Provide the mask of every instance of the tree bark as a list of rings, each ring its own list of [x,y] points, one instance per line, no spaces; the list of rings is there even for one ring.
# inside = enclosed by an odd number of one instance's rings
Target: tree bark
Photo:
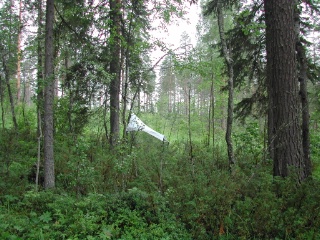
[[[195,165],[193,153],[192,135],[191,132],[191,99],[191,83],[189,83],[188,100],[188,129],[189,147],[189,154],[191,163],[192,171],[192,176],[194,179],[195,169]]]
[[[127,124],[126,117],[127,103],[128,99],[127,101],[129,78],[129,43],[128,45],[125,52],[125,77],[123,85],[123,92],[122,96],[123,102],[122,121],[124,127],[123,130],[123,138],[126,138],[126,128]],[[129,35],[130,37],[131,28],[129,28]]]
[[[296,76],[295,46],[296,42],[294,24],[294,1],[290,0],[264,0],[264,4],[266,16],[266,39],[267,61],[267,76],[269,103],[271,103],[270,109],[271,113],[270,119],[274,128],[268,130],[272,132],[272,138],[274,145],[274,176],[279,176],[286,177],[292,174],[297,174],[298,180],[303,180],[306,176],[304,172],[300,122],[299,112],[298,91],[298,84]]]
[[[12,57],[11,53],[13,52],[12,45],[13,40],[12,39],[12,30],[13,22],[12,24],[13,14],[13,4],[14,4],[12,0],[10,0],[10,8],[9,10],[10,14],[9,33],[8,52],[8,56],[7,60],[4,54],[2,56],[2,62],[5,80],[7,86],[10,104],[11,111],[14,128],[17,130],[18,129],[18,125],[16,120],[15,109],[14,101],[11,87],[10,82],[10,78],[14,70],[12,70]],[[1,45],[0,44],[1,50],[3,50],[3,46]]]
[[[43,88],[43,63],[42,58],[43,53],[42,51],[43,45],[41,40],[42,38],[43,16],[42,18],[43,13],[42,8],[42,0],[38,0],[38,17],[37,21],[38,21],[37,43],[37,116],[38,114],[37,121],[37,126],[38,146],[37,163],[36,168],[37,166],[36,173],[36,191],[38,190],[39,182],[39,176],[41,160],[41,145],[43,137],[42,132],[44,115],[43,110],[43,99],[44,95]]]
[[[296,49],[298,69],[298,78],[300,85],[300,95],[302,111],[301,110],[302,116],[302,144],[304,157],[305,175],[309,177],[312,173],[312,167],[310,155],[310,142],[309,125],[310,121],[308,96],[307,89],[307,80],[308,82],[307,71],[308,67],[305,47],[303,45],[300,36],[300,15],[301,13],[298,7],[299,1],[295,0],[295,9],[294,14],[296,37]]]
[[[21,100],[21,48],[22,30],[22,0],[20,0],[19,5],[19,20],[18,31],[17,50],[17,83],[16,81],[17,100],[18,104]]]
[[[121,0],[110,0],[110,18],[111,22],[110,27],[111,34],[110,39],[111,39],[110,44],[111,59],[110,66],[110,72],[112,75],[110,86],[110,146],[112,147],[116,145],[119,139],[120,123],[119,124],[120,116],[119,118],[120,112],[119,114],[120,106],[120,95],[119,97],[120,91],[121,82],[120,73],[120,57],[121,49],[120,45],[121,23],[121,11],[120,13],[121,5]]]
[[[42,4],[42,0],[38,0],[38,20],[37,45],[37,103],[38,111],[40,111],[41,112],[40,117],[41,123],[42,125],[43,119],[43,102],[44,98],[43,79],[44,74],[43,73],[43,46],[42,35],[43,19]],[[38,124],[38,128],[39,130],[39,126]]]
[[[37,155],[36,172],[36,180],[35,178],[36,191],[38,191],[39,181],[40,166],[41,162],[41,146],[42,134],[42,130],[41,125],[42,124],[38,125],[38,148]],[[38,113],[38,123],[41,123],[41,114],[39,110]]]
[[[106,141],[108,142],[109,138],[108,126],[107,121],[107,115],[108,103],[107,105],[108,101],[108,89],[105,89],[105,98],[103,104],[104,105],[103,112],[103,124],[105,132]]]
[[[11,111],[13,124],[15,129],[17,130],[18,128],[18,126],[15,113],[15,109],[13,95],[11,90],[10,79],[10,72],[7,65],[5,61],[6,61],[4,57],[3,58],[3,66],[5,78],[6,83],[8,91],[8,93],[10,104]]]
[[[2,127],[4,131],[5,127],[5,113],[4,106],[3,91],[4,93],[3,82],[0,74],[0,93],[1,109],[1,113]]]
[[[297,54],[298,60],[300,67],[300,74],[299,78],[300,86],[300,93],[302,109],[302,144],[304,156],[304,164],[305,170],[304,168],[305,174],[306,176],[310,176],[312,173],[312,167],[310,155],[310,136],[309,125],[310,121],[309,108],[309,104],[307,90],[307,68],[306,55],[305,50],[301,43],[297,43]]]
[[[226,132],[225,139],[226,137],[227,149],[230,168],[233,163],[235,163],[235,161],[233,149],[232,134],[233,116],[233,94],[234,90],[233,83],[234,74],[233,67],[233,62],[231,56],[231,51],[232,50],[228,49],[227,44],[225,39],[224,22],[223,11],[222,13],[221,3],[218,3],[217,9],[218,21],[220,38],[222,47],[222,51],[226,62],[227,63],[228,73],[228,100],[227,121]]]
[[[215,119],[214,121],[215,113],[215,104],[214,87],[214,77],[212,73],[211,78],[210,95],[209,109],[208,114],[209,114],[208,129],[208,145],[206,146],[210,147],[211,137],[211,130],[212,132],[212,145],[214,148],[215,140]]]
[[[44,115],[44,156],[45,160],[44,169],[45,176],[44,177],[44,185],[45,189],[54,188],[55,186],[54,161],[54,145],[53,147],[54,140],[53,131],[54,133],[53,124],[53,112],[54,90],[54,56],[53,35],[54,13],[54,0],[47,0],[46,12],[45,43],[45,84]]]

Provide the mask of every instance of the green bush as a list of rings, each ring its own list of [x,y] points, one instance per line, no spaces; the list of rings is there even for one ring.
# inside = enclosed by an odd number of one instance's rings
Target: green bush
[[[7,195],[1,199],[2,204],[0,216],[1,222],[0,226],[1,238],[16,239],[191,239],[183,225],[179,223],[162,202],[161,196],[151,196],[144,192],[137,189],[132,189],[127,192],[112,195],[90,194],[85,197],[79,198],[51,192],[28,192],[22,199],[12,196]]]

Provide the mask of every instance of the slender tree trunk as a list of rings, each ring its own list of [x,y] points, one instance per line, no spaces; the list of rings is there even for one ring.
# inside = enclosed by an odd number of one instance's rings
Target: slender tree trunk
[[[72,117],[73,101],[73,94],[71,89],[73,84],[71,83],[70,83],[69,94],[67,95],[69,95],[68,99],[69,97],[68,105],[68,109],[67,116],[69,128],[69,131],[72,135],[74,128],[73,130]]]
[[[4,89],[3,85],[3,81],[0,75],[0,95],[1,107],[1,111],[2,127],[4,131],[5,127],[5,116],[4,105],[3,100],[4,102],[3,95]]]
[[[54,188],[55,186],[54,161],[54,149],[53,142],[54,144],[53,113],[54,89],[54,56],[53,35],[54,13],[54,0],[47,0],[46,13],[46,21],[45,50],[45,88],[44,111],[44,156],[45,160],[44,169],[45,174],[44,179],[44,185],[45,189]]]
[[[39,124],[38,133],[38,147],[37,156],[36,173],[36,178],[35,182],[36,186],[36,191],[38,191],[39,181],[40,166],[41,162],[41,147],[42,135],[42,131],[41,124]],[[38,111],[38,123],[41,123],[41,113],[42,112]]]
[[[123,86],[123,98],[122,96],[123,102],[122,120],[124,128],[123,129],[123,138],[127,137],[126,136],[126,127],[127,123],[126,118],[127,98],[128,93],[127,89],[128,91],[129,73],[129,51],[127,46],[126,52],[126,56],[125,71],[125,80]],[[130,28],[129,30],[129,35],[130,33]]]
[[[26,79],[24,86],[24,100],[27,106],[30,106],[31,104],[31,89],[30,84],[32,77],[29,75]]]
[[[312,167],[310,155],[310,140],[309,125],[310,121],[308,96],[307,89],[307,80],[308,82],[307,73],[307,68],[308,70],[306,52],[300,38],[300,12],[298,6],[299,2],[296,0],[295,3],[296,4],[294,13],[296,37],[296,45],[297,61],[299,69],[298,79],[300,83],[300,92],[302,111],[302,144],[304,156],[305,174],[306,176],[310,176],[312,173]]]
[[[187,115],[188,113],[188,97],[187,90],[187,86],[185,83],[183,86],[183,91],[184,107],[183,114]]]
[[[211,120],[212,122],[211,118],[212,104],[212,95],[211,88],[212,90],[212,86],[211,84],[210,91],[210,99],[208,113],[208,128],[207,143],[207,147],[211,146],[210,145],[211,139]]]
[[[188,116],[188,127],[189,143],[189,154],[191,162],[192,168],[192,177],[194,177],[195,169],[193,153],[192,137],[191,132],[191,106],[190,108],[191,100],[191,85],[190,83],[188,94],[188,103],[189,107],[187,108],[189,109]]]
[[[212,132],[212,145],[214,148],[215,144],[215,101],[214,88],[214,84],[213,86],[212,95],[211,104],[211,108],[212,108],[211,112],[211,116]],[[212,81],[213,83],[213,80]]]
[[[15,107],[13,95],[10,83],[10,75],[11,77],[13,71],[12,68],[12,59],[11,61],[12,56],[12,54],[11,56],[13,50],[11,46],[13,41],[12,38],[12,25],[13,25],[12,21],[13,11],[12,12],[14,5],[13,7],[13,2],[14,1],[10,0],[10,16],[9,37],[8,35],[9,40],[9,44],[8,49],[9,49],[8,56],[9,54],[8,61],[5,56],[4,54],[2,57],[2,62],[5,80],[7,86],[10,105],[12,117],[13,124],[16,131],[18,129],[18,125],[16,119],[15,111]],[[1,44],[0,47],[2,48]]]
[[[10,103],[12,118],[13,124],[15,129],[17,130],[18,128],[18,126],[15,113],[15,108],[13,96],[11,89],[10,80],[10,73],[7,64],[4,62],[6,61],[3,56],[3,66],[5,77],[6,84],[7,86],[9,99]]]
[[[110,26],[111,34],[111,44],[110,49],[112,58],[110,64],[110,72],[112,75],[110,86],[110,143],[111,147],[115,146],[119,140],[120,122],[119,124],[120,96],[119,97],[120,91],[121,82],[120,73],[120,55],[121,51],[120,42],[121,27],[120,23],[121,19],[121,11],[120,13],[121,5],[121,0],[110,0],[110,18],[111,22]]]
[[[310,121],[309,108],[309,104],[307,90],[307,68],[306,55],[304,47],[300,44],[298,42],[297,50],[298,58],[300,66],[300,75],[299,79],[300,83],[300,93],[302,108],[302,144],[304,155],[305,175],[307,176],[311,176],[312,172],[312,167],[310,155],[310,136],[309,125]]]
[[[108,125],[107,122],[107,113],[108,105],[107,107],[108,99],[108,89],[106,89],[105,92],[105,99],[103,105],[104,105],[103,112],[103,124],[105,132],[106,141],[110,140],[109,139]]]
[[[17,77],[16,82],[17,100],[18,104],[21,100],[21,48],[22,30],[22,0],[20,0],[19,5],[19,24],[18,31],[17,50]]]
[[[172,88],[173,92],[173,97],[172,112],[175,113],[176,113],[176,86],[175,81],[175,77],[172,73],[171,78],[172,76],[173,90]]]
[[[40,113],[40,118],[41,122],[38,122],[38,129],[39,129],[40,124],[44,123],[43,122],[43,104],[44,96],[43,75],[44,77],[43,70],[43,43],[42,39],[43,35],[42,31],[43,25],[43,21],[42,0],[38,0],[38,29],[37,36],[38,34],[37,41],[37,91],[37,107],[41,114]]]
[[[210,95],[209,112],[209,121],[208,138],[208,147],[210,146],[211,136],[211,130],[212,132],[212,143],[214,147],[215,135],[215,124],[214,126],[215,120],[214,122],[215,111],[214,100],[215,102],[214,95],[214,82],[213,73],[212,76],[210,91]]]
[[[43,110],[44,97],[43,86],[43,60],[42,62],[43,55],[42,48],[43,50],[42,31],[43,24],[42,21],[43,21],[42,17],[43,13],[42,8],[42,0],[38,0],[38,19],[37,46],[37,116],[38,114],[37,121],[37,126],[38,146],[37,163],[36,168],[37,166],[36,177],[36,191],[38,190],[39,180],[39,176],[41,161],[41,145],[43,138],[42,132],[44,115]]]
[[[224,18],[221,6],[221,3],[218,3],[217,11],[218,19],[219,31],[223,54],[228,68],[228,107],[227,114],[228,112],[227,119],[226,137],[227,149],[230,168],[235,162],[234,154],[233,149],[232,136],[233,114],[233,80],[234,76],[233,67],[233,62],[231,56],[231,51],[232,50],[228,49],[227,44],[225,39],[224,22]]]
[[[297,174],[299,182],[305,178],[303,155],[299,112],[298,89],[298,83],[296,80],[296,61],[295,50],[296,42],[294,20],[294,11],[295,3],[291,0],[264,0],[265,11],[266,15],[266,39],[267,61],[267,69],[268,95],[272,104],[270,108],[272,112],[272,118],[274,146],[274,175],[285,177],[292,174]]]

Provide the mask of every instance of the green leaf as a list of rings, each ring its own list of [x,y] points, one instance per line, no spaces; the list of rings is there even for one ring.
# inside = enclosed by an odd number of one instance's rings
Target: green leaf
[[[47,211],[48,212],[46,212],[39,217],[39,219],[43,222],[48,223],[52,220],[51,213]]]

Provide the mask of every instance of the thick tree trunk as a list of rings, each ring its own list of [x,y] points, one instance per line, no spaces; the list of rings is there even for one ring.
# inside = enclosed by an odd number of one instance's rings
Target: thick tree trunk
[[[46,17],[45,54],[45,88],[44,111],[44,156],[45,160],[44,169],[45,174],[44,179],[44,185],[45,189],[47,189],[55,187],[54,160],[54,149],[53,145],[54,141],[53,131],[54,133],[53,124],[53,112],[54,90],[54,59],[53,34],[54,12],[54,0],[47,0],[46,13]]]
[[[273,102],[271,97],[269,97],[268,106],[267,119],[267,123],[268,133],[267,131],[268,139],[268,147],[269,155],[270,159],[274,159],[274,135],[273,116]],[[271,83],[267,83],[268,94],[269,92],[270,94],[272,90],[272,86]]]
[[[303,180],[306,176],[304,172],[304,167],[300,124],[298,94],[298,84],[296,76],[295,46],[296,42],[294,24],[294,1],[290,0],[264,0],[265,11],[266,15],[266,38],[267,60],[267,69],[268,95],[270,99],[269,103],[271,103],[270,109],[272,112],[272,119],[274,151],[274,175],[285,177],[296,172],[299,181]]]
[[[225,38],[224,23],[224,19],[222,9],[220,5],[222,3],[218,3],[217,11],[218,19],[219,31],[223,54],[228,68],[228,98],[227,119],[226,134],[225,139],[226,137],[227,149],[230,168],[235,162],[233,149],[232,136],[233,114],[233,91],[234,93],[233,84],[234,73],[233,68],[233,62],[231,57],[231,53],[230,49],[228,49]]]
[[[110,0],[110,18],[111,22],[110,26],[111,34],[111,42],[110,47],[111,53],[110,72],[112,75],[110,86],[110,143],[111,147],[115,146],[119,140],[120,122],[119,124],[120,117],[119,119],[120,112],[119,114],[120,106],[120,95],[119,97],[120,91],[121,82],[120,73],[120,55],[121,49],[120,44],[121,24],[120,26],[121,14],[120,10],[121,8],[121,0]]]

